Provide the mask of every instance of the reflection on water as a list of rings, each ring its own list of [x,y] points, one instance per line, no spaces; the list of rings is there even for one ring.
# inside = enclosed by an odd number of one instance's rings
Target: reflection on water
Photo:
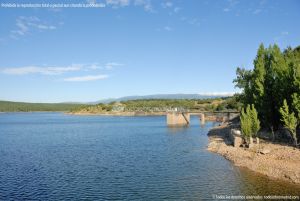
[[[289,182],[272,179],[271,179],[266,176],[256,173],[245,168],[239,168],[239,177],[241,178],[241,182],[243,187],[241,190],[242,190],[243,194],[254,195],[299,195],[300,197],[300,185],[296,185]]]
[[[190,126],[171,128],[167,127],[165,117],[110,117],[88,116],[70,116],[59,113],[8,113],[0,115],[0,200],[141,200],[199,200],[212,199],[213,195],[259,195],[297,194],[300,190],[300,186],[274,181],[246,170],[235,167],[228,161],[221,156],[206,151],[208,139],[207,132],[216,123],[208,122],[201,129],[198,117],[192,117]]]
[[[186,125],[182,126],[168,126],[168,132],[171,133],[175,134],[178,133],[182,133],[186,131],[189,127],[189,125]]]

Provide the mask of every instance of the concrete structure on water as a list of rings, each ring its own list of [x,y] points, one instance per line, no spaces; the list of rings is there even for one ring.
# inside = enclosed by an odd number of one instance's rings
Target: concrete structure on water
[[[167,115],[167,125],[170,126],[181,126],[188,125],[190,122],[190,114],[185,112],[168,112]]]
[[[216,121],[223,122],[228,121],[238,116],[240,114],[237,112],[205,112],[193,111],[189,112],[183,111],[177,111],[177,109],[176,109],[173,111],[167,112],[167,125],[170,126],[181,126],[188,125],[190,122],[190,116],[192,115],[199,116],[201,125],[204,125],[206,120],[212,121]]]

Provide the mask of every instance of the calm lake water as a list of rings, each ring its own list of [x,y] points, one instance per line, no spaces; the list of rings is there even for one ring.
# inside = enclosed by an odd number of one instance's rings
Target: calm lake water
[[[209,121],[204,127],[200,127],[199,119],[193,116],[190,127],[173,129],[167,127],[165,117],[112,117],[90,116],[72,116],[59,113],[1,113],[0,118],[0,200],[137,200],[203,200],[212,199],[214,195],[299,195],[300,187],[284,182],[274,181],[246,170],[234,167],[230,162],[218,155],[206,151],[207,141],[208,143],[207,132],[215,124]]]

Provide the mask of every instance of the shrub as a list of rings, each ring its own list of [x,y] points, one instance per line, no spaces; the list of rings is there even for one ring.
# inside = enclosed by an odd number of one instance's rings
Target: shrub
[[[286,99],[284,99],[283,106],[280,108],[281,120],[284,125],[284,127],[288,129],[291,134],[292,137],[295,145],[297,145],[297,140],[296,131],[297,123],[298,125],[297,119],[294,113],[295,112],[290,113],[288,105]]]

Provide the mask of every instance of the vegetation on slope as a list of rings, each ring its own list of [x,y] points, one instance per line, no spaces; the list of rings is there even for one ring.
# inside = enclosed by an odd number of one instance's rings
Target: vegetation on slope
[[[32,103],[16,102],[4,101],[0,101],[0,112],[22,112],[41,111],[68,111],[77,109],[81,107],[86,106],[82,104],[60,103]]]
[[[118,112],[162,112],[174,109],[175,108],[183,109],[193,111],[197,110],[198,111],[237,111],[240,105],[237,101],[236,96],[233,97],[231,97],[208,99],[150,99],[136,100],[132,100],[117,102],[112,102],[108,104],[99,104],[91,106],[84,107],[76,109],[71,112],[99,113],[104,112],[109,112],[113,111]]]

